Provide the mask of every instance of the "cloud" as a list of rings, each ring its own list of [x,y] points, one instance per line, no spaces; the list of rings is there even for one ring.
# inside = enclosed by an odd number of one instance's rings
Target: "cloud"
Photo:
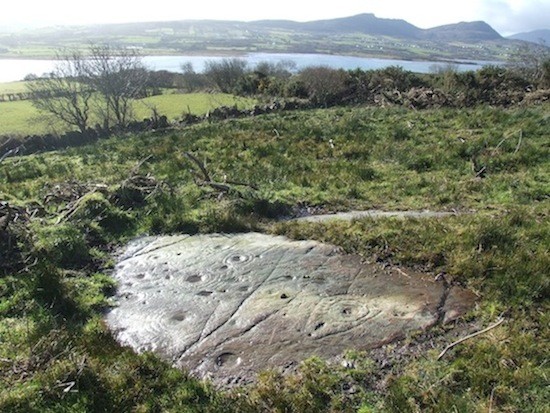
[[[449,2],[450,1],[432,0],[400,1],[396,0],[373,0],[365,7],[370,7],[373,12],[379,17],[403,19],[421,28],[431,28],[437,26],[465,21],[479,20],[475,15],[476,4],[480,0],[465,0]]]
[[[502,34],[507,35],[541,29],[550,29],[550,2],[537,0],[486,0],[481,3],[480,12],[480,18],[488,22],[494,28]]]

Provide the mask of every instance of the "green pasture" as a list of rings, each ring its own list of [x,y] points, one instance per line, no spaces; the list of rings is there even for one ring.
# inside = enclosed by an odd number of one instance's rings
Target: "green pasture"
[[[22,81],[16,81],[14,82],[4,82],[0,83],[0,95],[4,94],[15,93],[25,93],[27,90],[26,86],[28,82]]]
[[[41,118],[40,113],[33,107],[31,102],[27,100],[22,101],[4,102],[0,102],[0,135],[16,135],[21,136],[35,134],[42,134],[54,131],[56,127],[52,127],[47,120]]]
[[[183,114],[190,113],[197,115],[201,115],[219,106],[236,106],[240,109],[251,107],[256,103],[256,99],[237,97],[229,94],[213,93],[195,93],[187,94],[170,93],[136,100],[133,106],[135,120],[151,117],[155,108],[158,114],[167,116],[170,121],[180,119]],[[60,133],[67,131],[66,126],[60,124],[50,117],[41,113],[33,106],[31,101],[0,102],[0,135],[17,135],[22,136],[31,134]],[[24,82],[17,82],[0,84],[0,91],[5,90],[24,90]],[[92,120],[89,125],[94,126],[96,121]]]
[[[224,106],[236,106],[240,109],[244,109],[252,107],[257,102],[256,99],[240,97],[234,95],[219,93],[193,93],[187,94],[172,93],[171,92],[134,101],[135,117],[138,119],[150,117],[154,107],[161,114],[167,116],[169,120],[177,119],[188,113],[199,115],[204,114],[217,107]]]

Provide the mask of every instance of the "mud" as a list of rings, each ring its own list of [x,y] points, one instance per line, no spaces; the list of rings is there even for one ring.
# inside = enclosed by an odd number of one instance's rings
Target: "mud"
[[[118,341],[139,351],[154,351],[177,366],[189,370],[198,377],[212,379],[216,384],[225,385],[250,382],[260,370],[268,368],[291,369],[304,359],[314,355],[329,359],[348,349],[369,349],[379,347],[416,330],[425,330],[446,318],[455,319],[469,309],[474,301],[458,287],[448,288],[445,283],[412,271],[364,263],[359,256],[344,255],[335,247],[313,241],[292,241],[284,237],[251,233],[234,235],[211,235],[150,237],[133,241],[120,258],[114,274],[119,284],[116,300],[117,306],[105,316]]]

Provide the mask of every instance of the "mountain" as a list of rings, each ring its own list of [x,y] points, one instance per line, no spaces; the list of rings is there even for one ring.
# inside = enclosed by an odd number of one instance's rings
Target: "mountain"
[[[53,50],[75,47],[85,48],[90,43],[109,43],[119,47],[136,49],[147,55],[225,54],[258,52],[281,53],[320,53],[340,55],[359,55],[380,58],[396,58],[406,60],[447,60],[451,59],[486,60],[504,60],[516,41],[503,38],[484,21],[463,22],[427,29],[421,29],[403,20],[379,18],[369,12],[349,17],[303,22],[284,20],[234,21],[208,20],[188,20],[58,27],[29,30],[20,33],[0,34],[0,58],[28,56],[51,56]]]
[[[245,23],[247,25],[257,29],[277,29],[290,30],[318,34],[340,34],[359,33],[369,35],[418,38],[421,34],[422,30],[411,24],[403,20],[378,18],[373,14],[367,13],[349,17],[305,22],[300,22],[285,20],[262,20]]]
[[[460,41],[467,42],[484,41],[501,40],[502,36],[489,25],[482,21],[477,21],[473,22],[463,22],[441,26],[425,30],[425,37],[430,40],[439,41]]]
[[[519,33],[508,37],[508,39],[517,40],[521,40],[533,43],[540,44],[545,44],[546,46],[550,46],[550,29],[543,29],[539,30],[535,30],[535,31]]]
[[[330,32],[335,33],[350,33],[354,32],[371,35],[379,35],[406,38],[417,38],[421,35],[422,30],[404,20],[394,19],[377,18],[374,14],[362,14],[344,18],[307,22],[302,24],[303,29],[310,31],[321,32],[326,33]]]
[[[245,23],[256,28],[282,29],[314,33],[333,34],[343,34],[358,33],[375,36],[387,36],[405,39],[418,40],[424,39],[434,41],[459,41],[470,42],[503,39],[490,25],[482,21],[470,22],[463,22],[427,29],[421,29],[403,20],[379,18],[372,14],[366,13],[349,17],[325,20],[313,21],[303,23],[283,20],[264,20]]]

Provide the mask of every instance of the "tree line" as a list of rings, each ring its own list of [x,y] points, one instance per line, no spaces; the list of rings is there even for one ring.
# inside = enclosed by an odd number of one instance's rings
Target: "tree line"
[[[135,51],[103,45],[91,47],[85,55],[75,51],[59,54],[57,67],[52,73],[28,83],[28,87],[34,107],[83,132],[90,128],[90,119],[99,119],[102,125],[95,125],[108,130],[113,127],[124,130],[133,119],[132,100],[161,92],[164,88],[177,88],[183,93],[201,91],[216,91],[238,95],[266,97],[270,99],[288,98],[306,100],[311,106],[320,107],[348,104],[401,104],[421,108],[433,106],[447,106],[462,107],[485,103],[504,106],[521,102],[530,92],[543,90],[542,99],[548,99],[550,84],[550,54],[520,55],[513,64],[505,66],[486,66],[476,71],[459,72],[452,64],[435,67],[430,74],[418,74],[396,66],[375,70],[347,70],[318,66],[308,67],[298,71],[294,62],[284,60],[277,63],[262,62],[250,68],[245,60],[237,58],[207,61],[202,72],[195,71],[191,63],[182,64],[180,73],[161,71],[148,71]]]
[[[248,67],[245,61],[237,58],[208,62],[203,73],[194,72],[189,64],[184,66],[180,78],[180,82],[188,92],[194,91],[210,87],[225,92],[240,95],[264,95],[285,98],[297,98],[309,100],[312,105],[322,107],[346,104],[376,104],[378,99],[385,99],[392,103],[400,103],[394,96],[429,94],[439,96],[442,105],[455,106],[471,106],[482,103],[505,105],[519,103],[528,92],[550,89],[550,53],[537,56],[524,56],[507,65],[488,65],[476,70],[460,72],[454,64],[448,64],[434,67],[431,73],[421,74],[409,71],[397,66],[374,70],[353,70],[335,69],[324,66],[307,67],[299,71],[293,70],[293,66],[283,62],[276,64],[264,62],[252,68]]]

